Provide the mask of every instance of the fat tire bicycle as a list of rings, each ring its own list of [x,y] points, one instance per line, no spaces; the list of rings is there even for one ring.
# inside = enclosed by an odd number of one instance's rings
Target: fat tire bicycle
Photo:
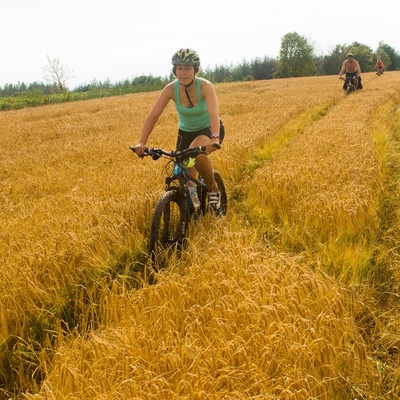
[[[183,249],[186,245],[191,221],[196,221],[203,215],[210,213],[219,216],[227,215],[227,196],[224,183],[220,174],[214,170],[214,178],[220,192],[221,205],[217,210],[207,203],[207,187],[200,175],[197,179],[187,168],[193,163],[196,156],[206,151],[206,146],[200,146],[179,151],[168,151],[158,148],[147,148],[143,156],[151,156],[155,161],[162,157],[169,159],[164,169],[166,174],[165,181],[165,191],[156,203],[152,217],[149,241],[149,252],[153,268],[158,271],[165,265],[170,251]],[[189,188],[194,184],[196,188],[200,205],[196,210]],[[220,144],[214,144],[215,148],[220,148]],[[130,146],[131,150],[135,152],[134,146]]]
[[[346,82],[346,91],[347,95],[348,95],[354,91],[356,91],[357,90],[356,85],[356,77],[354,76],[348,76],[345,78],[339,78]]]

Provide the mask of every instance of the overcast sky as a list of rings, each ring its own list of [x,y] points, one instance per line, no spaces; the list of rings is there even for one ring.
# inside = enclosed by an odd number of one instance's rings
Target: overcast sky
[[[171,70],[171,57],[176,50],[183,47],[191,47],[199,53],[203,68],[240,63],[243,59],[249,60],[266,56],[274,58],[278,56],[282,37],[289,32],[295,32],[307,38],[319,53],[327,54],[338,44],[350,44],[357,41],[375,50],[381,40],[400,53],[400,35],[398,11],[398,0],[386,0],[382,2],[367,2],[363,0],[286,0],[282,1],[260,0],[170,0],[10,0],[2,2],[0,16],[0,86],[10,83],[44,81],[43,67],[48,64],[46,57],[57,58],[73,72],[74,78],[67,83],[71,89],[80,84],[110,79],[112,83],[142,75],[168,76]]]

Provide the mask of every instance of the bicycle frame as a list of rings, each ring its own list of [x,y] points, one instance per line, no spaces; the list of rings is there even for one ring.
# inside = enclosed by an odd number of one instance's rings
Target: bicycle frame
[[[196,221],[201,215],[210,212],[220,216],[226,215],[227,205],[227,200],[225,188],[222,178],[218,172],[214,170],[214,177],[221,194],[221,205],[217,210],[207,207],[206,196],[207,188],[201,177],[197,178],[190,172],[190,165],[187,161],[206,151],[206,146],[201,146],[180,151],[167,151],[156,148],[148,148],[142,156],[151,156],[155,161],[162,156],[170,160],[164,168],[166,172],[165,185],[165,191],[160,197],[155,206],[152,216],[149,239],[149,251],[153,267],[158,270],[166,265],[170,250],[181,250],[186,244],[191,217]],[[192,183],[196,183],[200,205],[199,209],[195,209],[189,189]],[[131,146],[130,149],[135,152],[135,148]],[[218,149],[220,144],[214,144]],[[167,168],[172,166],[172,170]]]
[[[349,85],[354,88],[356,87],[356,77],[354,76],[348,76],[350,77],[346,77],[346,83],[348,87]]]
[[[189,186],[191,181],[196,184],[198,188],[207,189],[205,184],[200,177],[198,179],[192,175],[188,169],[181,163],[177,161],[174,161],[174,164],[172,176],[165,177],[165,191],[173,190],[177,189],[183,191],[186,197],[187,203],[192,214],[194,210],[194,206],[192,198],[189,193]],[[176,180],[180,183],[177,185],[173,185]]]
[[[163,156],[175,164],[174,165],[172,175],[165,178],[165,187],[166,191],[177,190],[181,193],[183,193],[186,198],[191,214],[194,212],[194,208],[192,199],[189,193],[189,186],[190,182],[194,182],[199,189],[206,189],[206,185],[200,178],[198,179],[190,173],[190,172],[183,162],[189,158],[194,158],[198,155],[206,152],[206,146],[200,146],[177,151],[167,151],[157,148],[148,148],[143,156],[151,156],[155,160],[156,160]],[[201,200],[201,211],[205,212],[205,207],[202,196],[201,197],[199,192],[199,197]],[[214,143],[214,147],[220,148],[220,144]],[[180,183],[176,185],[171,184],[176,180]],[[135,152],[134,146],[129,148],[134,152]]]
[[[346,90],[347,94],[349,94],[354,91],[356,90],[356,81],[357,77],[355,76],[347,76],[344,78],[340,78],[345,81],[346,85]]]

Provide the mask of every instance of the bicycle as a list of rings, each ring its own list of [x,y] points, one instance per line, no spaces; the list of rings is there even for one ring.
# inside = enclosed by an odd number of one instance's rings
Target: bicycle
[[[201,177],[197,178],[191,174],[188,168],[194,165],[196,155],[205,153],[206,145],[179,151],[168,151],[158,148],[148,148],[142,157],[151,156],[155,161],[164,156],[169,160],[164,168],[166,174],[165,181],[165,191],[156,203],[152,217],[149,242],[149,252],[152,263],[156,270],[165,263],[169,251],[174,249],[181,250],[186,244],[191,220],[197,221],[201,216],[211,212],[219,217],[227,214],[227,196],[224,183],[220,174],[214,170],[214,178],[220,192],[221,205],[217,210],[207,205],[207,188]],[[195,184],[200,205],[196,210],[189,188]],[[215,148],[220,148],[219,144],[214,143]],[[135,152],[134,146],[130,146],[131,151]],[[172,165],[172,172],[167,168]]]
[[[356,77],[354,76],[348,76],[345,78],[341,77],[340,79],[344,80],[346,83],[346,92],[348,95],[352,92],[357,90],[357,86]]]

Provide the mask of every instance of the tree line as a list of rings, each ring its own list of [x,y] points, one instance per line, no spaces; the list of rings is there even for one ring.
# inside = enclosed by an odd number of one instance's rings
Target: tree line
[[[380,42],[377,49],[373,49],[364,44],[357,42],[351,44],[337,45],[328,55],[316,55],[313,45],[304,37],[295,32],[287,33],[282,39],[279,56],[275,58],[266,56],[255,58],[249,61],[245,60],[235,65],[218,65],[201,70],[200,75],[215,83],[245,81],[308,76],[329,75],[338,74],[342,63],[348,52],[354,53],[356,58],[359,62],[363,72],[370,72],[374,70],[375,61],[379,58],[383,60],[386,70],[400,70],[400,54],[388,44]],[[72,90],[67,90],[67,81],[71,76],[69,69],[62,65],[58,59],[47,57],[48,63],[45,69],[47,84],[43,82],[8,84],[0,88],[0,110],[5,110],[68,101],[73,101],[141,92],[159,90],[175,77],[171,74],[164,77],[145,75],[112,83],[110,80],[102,81],[93,80],[92,82],[81,84]]]

